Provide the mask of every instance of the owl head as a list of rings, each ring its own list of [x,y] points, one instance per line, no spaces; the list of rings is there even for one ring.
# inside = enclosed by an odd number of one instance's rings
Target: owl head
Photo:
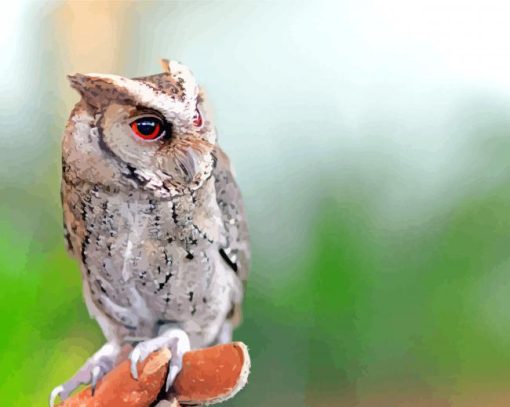
[[[215,161],[213,152],[216,141],[215,129],[205,108],[204,96],[190,70],[179,62],[162,60],[164,73],[131,79],[120,76],[107,74],[76,74],[68,76],[72,87],[80,93],[81,99],[72,112],[63,140],[63,162],[65,175],[72,179],[119,188],[134,188],[145,189],[163,197],[168,197],[198,188],[211,174]]]

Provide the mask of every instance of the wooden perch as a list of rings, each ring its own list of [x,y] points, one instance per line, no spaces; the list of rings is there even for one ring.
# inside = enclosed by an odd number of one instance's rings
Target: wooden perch
[[[157,401],[159,407],[186,405],[215,404],[230,398],[243,388],[247,381],[250,367],[250,360],[247,348],[242,342],[234,342],[226,345],[220,345],[188,352],[183,356],[183,368],[176,378],[170,393],[166,394],[162,393],[168,369],[168,365],[171,355],[169,350],[165,349],[151,354],[145,361],[138,364],[139,379],[135,380],[131,377],[128,360],[124,360],[110,372],[98,383],[93,397],[90,386],[72,396],[58,406],[63,407],[149,407]]]

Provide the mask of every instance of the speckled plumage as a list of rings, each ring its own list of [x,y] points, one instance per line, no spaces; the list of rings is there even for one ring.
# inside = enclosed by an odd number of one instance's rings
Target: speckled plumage
[[[91,315],[97,320],[109,342],[120,343],[129,338],[154,338],[161,325],[170,324],[184,330],[189,336],[192,347],[203,347],[215,342],[225,322],[237,322],[249,265],[249,244],[241,197],[228,158],[217,145],[215,129],[206,110],[204,96],[187,67],[172,61],[166,73],[135,79],[128,79],[112,75],[76,75],[69,77],[72,85],[83,96],[72,112],[63,140],[63,158],[62,198],[66,241],[70,252],[80,263],[83,280],[84,297]],[[128,124],[131,119],[145,113],[161,115],[169,124],[168,133],[163,140],[148,141],[135,138]],[[200,128],[193,127],[192,118],[197,105],[205,121]]]

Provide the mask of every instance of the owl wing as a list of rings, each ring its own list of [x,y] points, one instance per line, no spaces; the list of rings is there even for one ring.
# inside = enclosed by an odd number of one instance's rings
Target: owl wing
[[[250,245],[243,203],[240,190],[235,180],[233,171],[228,156],[217,146],[214,153],[217,161],[213,174],[215,178],[215,186],[217,203],[220,209],[225,232],[225,238],[220,246],[219,251],[222,258],[238,277],[241,283],[242,290],[238,296],[239,300],[236,305],[240,305],[244,292],[249,272],[250,262]],[[240,318],[238,316],[240,310],[238,306],[233,310],[232,319],[235,325]]]
[[[81,262],[81,243],[80,236],[85,236],[85,227],[84,222],[79,213],[81,205],[78,195],[72,186],[66,180],[64,171],[64,178],[61,185],[61,199],[63,211],[63,225],[66,248],[70,256],[75,258]]]

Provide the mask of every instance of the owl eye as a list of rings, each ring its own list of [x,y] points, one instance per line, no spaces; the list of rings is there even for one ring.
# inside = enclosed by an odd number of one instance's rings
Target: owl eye
[[[201,114],[199,110],[198,105],[195,110],[195,112],[193,116],[193,125],[196,127],[201,127],[203,123],[202,115]]]
[[[141,117],[132,122],[130,126],[136,136],[141,138],[145,140],[155,140],[159,138],[164,132],[164,128],[163,124],[161,120],[155,117]]]

